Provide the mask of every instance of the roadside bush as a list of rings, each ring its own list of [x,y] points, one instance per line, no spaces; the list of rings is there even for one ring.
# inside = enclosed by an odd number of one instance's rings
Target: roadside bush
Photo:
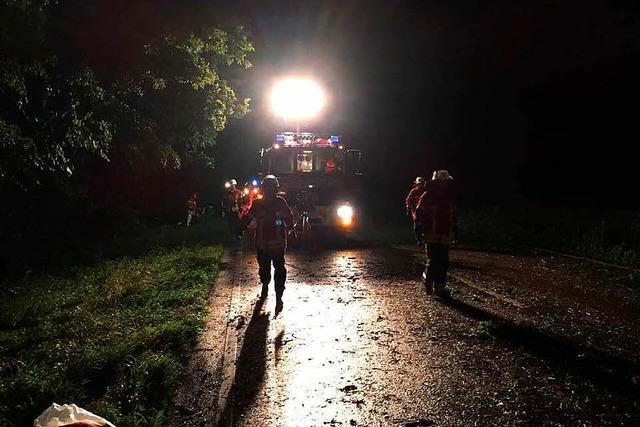
[[[538,208],[504,209],[496,207],[473,210],[463,210],[459,212],[459,238],[462,243],[479,245],[486,247],[538,247],[557,250],[577,255],[630,266],[640,266],[640,212],[600,212],[588,209],[550,208]]]

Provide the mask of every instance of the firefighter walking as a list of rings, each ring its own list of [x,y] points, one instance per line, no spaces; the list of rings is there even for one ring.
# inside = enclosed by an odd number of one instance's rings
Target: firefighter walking
[[[407,216],[411,218],[413,222],[414,231],[417,244],[421,247],[424,242],[422,224],[416,219],[416,209],[421,196],[425,193],[425,179],[419,176],[415,178],[414,185],[405,200]]]
[[[422,224],[426,249],[426,265],[423,277],[428,292],[432,292],[439,297],[445,297],[449,295],[446,285],[449,260],[449,246],[451,242],[451,235],[455,222],[455,213],[452,190],[452,178],[445,169],[434,172],[433,179],[426,186],[426,190],[419,199],[416,211],[417,220]]]
[[[245,226],[252,220],[256,220],[255,241],[261,286],[261,298],[266,298],[268,293],[268,286],[271,280],[271,264],[274,268],[274,284],[276,296],[276,314],[282,310],[282,298],[285,287],[287,271],[285,265],[285,259],[287,228],[291,227],[293,218],[291,210],[284,198],[277,195],[279,185],[276,176],[268,175],[263,179],[262,184],[263,198],[255,199],[247,214],[243,219]]]

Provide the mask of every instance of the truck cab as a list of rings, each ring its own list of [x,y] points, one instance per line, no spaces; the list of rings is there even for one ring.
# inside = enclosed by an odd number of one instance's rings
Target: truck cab
[[[351,149],[344,144],[340,136],[320,135],[306,132],[302,133],[286,132],[277,135],[272,145],[260,149],[260,172],[262,176],[273,174],[278,178],[281,191],[294,212],[294,216],[305,215],[312,227],[328,227],[345,232],[351,231],[358,223],[363,174],[362,169],[362,154],[360,150]]]

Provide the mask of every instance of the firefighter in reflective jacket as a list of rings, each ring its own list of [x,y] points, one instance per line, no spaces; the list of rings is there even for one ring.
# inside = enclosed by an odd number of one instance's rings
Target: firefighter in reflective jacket
[[[282,297],[285,287],[286,276],[285,259],[287,228],[291,227],[293,218],[291,210],[284,198],[277,195],[278,187],[277,177],[268,174],[261,183],[263,197],[255,199],[247,214],[243,219],[244,224],[248,224],[252,220],[256,220],[255,243],[259,268],[259,275],[262,286],[261,298],[265,298],[268,293],[268,286],[271,280],[271,263],[274,268],[274,281],[276,296],[276,313],[282,309]]]
[[[419,200],[416,211],[416,215],[423,228],[427,259],[425,271],[423,277],[428,292],[433,292],[436,296],[445,297],[449,294],[446,286],[449,257],[449,247],[452,232],[455,222],[455,213],[452,190],[452,178],[446,170],[434,171],[433,180],[426,185],[426,190]]]
[[[416,177],[413,188],[410,191],[405,201],[407,214],[411,218],[413,222],[416,241],[420,247],[423,243],[423,232],[421,223],[416,219],[416,210],[420,197],[425,193],[425,179],[422,177]]]

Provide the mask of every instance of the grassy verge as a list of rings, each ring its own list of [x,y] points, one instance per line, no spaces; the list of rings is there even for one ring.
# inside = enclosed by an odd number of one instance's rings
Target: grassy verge
[[[187,248],[173,247],[174,239],[168,239],[150,253],[134,257],[117,258],[78,268],[69,267],[52,276],[43,274],[27,278],[5,289],[0,305],[0,425],[31,425],[35,417],[54,401],[60,403],[73,402],[97,413],[122,426],[147,425],[164,425],[164,414],[180,371],[186,360],[187,351],[195,342],[206,318],[206,299],[218,271],[218,262],[222,254],[222,245],[197,245]],[[132,245],[135,253],[149,246],[149,241],[138,246]],[[174,233],[184,240],[184,231]]]

